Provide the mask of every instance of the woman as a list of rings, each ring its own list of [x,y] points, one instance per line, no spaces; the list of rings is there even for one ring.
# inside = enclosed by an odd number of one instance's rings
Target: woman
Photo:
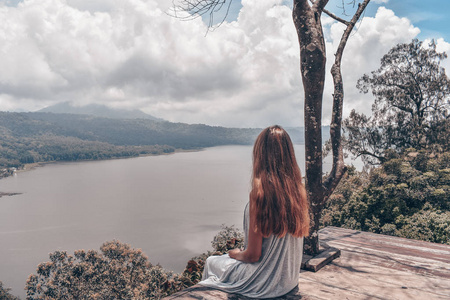
[[[300,170],[297,164],[291,139],[287,133],[282,127],[276,125],[267,128],[262,131],[256,140],[253,151],[253,162],[252,189],[250,193],[250,200],[245,209],[244,216],[244,231],[245,235],[244,250],[234,249],[227,254],[220,256],[212,256],[207,259],[203,275],[203,279],[199,284],[219,289],[227,292],[240,294],[253,298],[271,298],[280,296],[287,293],[297,286],[298,282],[303,250],[303,237],[309,233],[309,217],[307,196],[302,181]]]

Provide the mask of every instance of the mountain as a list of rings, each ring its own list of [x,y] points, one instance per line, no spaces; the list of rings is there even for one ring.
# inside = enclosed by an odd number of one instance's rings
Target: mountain
[[[150,154],[170,153],[178,149],[196,149],[224,145],[252,145],[262,128],[230,128],[200,124],[171,123],[167,121],[144,118],[122,118],[100,117],[89,114],[78,114],[64,113],[36,112],[22,113],[0,112],[0,168],[19,167],[26,163],[49,161],[66,161],[86,159],[102,159]],[[295,144],[304,144],[304,129],[298,128],[286,128]],[[329,138],[329,126],[322,128],[324,142]]]
[[[90,115],[100,117],[116,119],[146,119],[156,121],[163,121],[163,119],[157,118],[151,115],[145,113],[140,110],[130,110],[118,109],[110,108],[104,105],[94,104],[83,106],[73,106],[68,102],[64,102],[51,106],[47,107],[38,111],[39,112],[47,112],[59,114],[73,114]]]
[[[251,145],[261,129],[247,129],[216,127],[199,124],[192,124],[174,123],[141,118],[137,119],[116,119],[83,114],[78,114],[39,112],[22,113],[6,112],[0,112],[0,170],[13,167],[18,168],[27,163],[51,161],[65,161],[90,160],[137,156],[145,154],[155,154],[170,153],[178,149],[194,149],[222,145],[238,144]]]

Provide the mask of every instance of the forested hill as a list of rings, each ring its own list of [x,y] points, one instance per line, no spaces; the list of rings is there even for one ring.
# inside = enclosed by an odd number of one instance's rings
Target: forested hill
[[[195,148],[229,144],[250,144],[259,129],[232,129],[221,127],[215,127],[203,125],[191,125],[180,123],[173,123],[165,121],[157,121],[146,119],[118,119],[98,117],[90,115],[46,113],[2,113],[0,119],[0,126],[9,129],[16,136],[33,136],[45,134],[68,137],[73,137],[88,141],[96,141],[109,143],[115,145],[131,146],[148,145],[168,145],[177,148],[191,149]]]
[[[104,105],[96,104],[91,104],[83,106],[74,106],[68,102],[62,102],[45,108],[38,111],[39,112],[64,113],[76,114],[91,115],[99,117],[104,117],[116,119],[134,119],[138,118],[143,119],[148,119],[158,121],[164,121],[161,119],[153,116],[143,112],[137,109],[132,110],[118,109],[111,108]]]
[[[173,152],[176,148],[187,149],[192,149],[222,145],[251,145],[261,130],[260,128],[251,129],[218,127],[199,124],[174,123],[166,121],[158,121],[147,119],[118,119],[98,117],[90,115],[66,114],[37,112],[23,113],[0,112],[0,137],[1,141],[0,154],[0,168],[11,167],[16,167],[26,163],[61,160],[101,159],[153,153],[153,154]],[[299,128],[288,129],[294,143],[303,144],[303,130]]]

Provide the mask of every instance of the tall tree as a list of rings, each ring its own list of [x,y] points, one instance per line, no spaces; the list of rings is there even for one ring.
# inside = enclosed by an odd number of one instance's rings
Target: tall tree
[[[341,138],[342,109],[344,96],[343,91],[343,81],[341,73],[341,62],[344,49],[351,32],[370,1],[364,0],[357,4],[357,8],[351,20],[347,21],[324,9],[330,0],[294,0],[293,12],[292,16],[297,32],[300,48],[300,67],[305,96],[305,137],[306,187],[311,205],[311,225],[310,236],[306,238],[305,247],[306,252],[313,255],[319,253],[319,240],[318,233],[320,216],[326,202],[346,171],[343,159],[343,154]],[[344,24],[345,28],[335,55],[335,59],[332,69],[332,74],[334,83],[333,106],[333,113],[330,131],[333,159],[333,166],[329,175],[323,180],[322,153],[322,106],[326,65],[326,53],[324,37],[321,21],[322,13],[326,13],[335,20]],[[211,16],[219,9],[225,6],[228,10],[232,0],[174,0],[175,10],[183,10],[189,12],[191,17],[206,14]],[[357,1],[353,0],[350,4],[356,5]],[[345,6],[344,0],[342,0],[342,6]]]
[[[311,254],[319,253],[319,240],[318,233],[320,216],[326,202],[347,170],[343,160],[341,132],[343,99],[344,99],[343,80],[341,73],[341,64],[343,52],[351,32],[370,1],[365,0],[358,4],[358,8],[350,21],[343,20],[325,9],[328,0],[317,0],[310,3],[306,0],[294,0],[293,17],[298,36],[300,47],[300,55],[302,79],[305,95],[305,151],[306,173],[306,188],[308,192],[311,205],[311,225],[310,236],[306,238],[305,251]],[[330,126],[330,135],[333,158],[332,170],[326,178],[322,177],[323,171],[322,138],[321,134],[322,116],[322,105],[325,75],[326,53],[323,31],[321,23],[321,16],[323,12],[346,26],[335,54],[335,60],[331,70],[334,84],[332,119]]]
[[[371,91],[375,98],[371,117],[352,111],[348,119],[344,121],[345,129],[348,133],[346,147],[353,155],[362,156],[367,163],[382,163],[385,159],[385,151],[391,149],[400,152],[406,148],[448,150],[450,143],[450,121],[449,117],[450,107],[450,81],[440,63],[447,55],[436,51],[436,43],[433,41],[427,45],[416,39],[410,43],[398,44],[382,57],[380,68],[374,71],[369,75],[366,74],[358,80],[357,86],[363,94]]]

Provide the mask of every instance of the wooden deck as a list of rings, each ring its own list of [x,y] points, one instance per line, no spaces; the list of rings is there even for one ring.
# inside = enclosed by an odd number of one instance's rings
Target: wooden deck
[[[368,299],[423,299],[427,300],[438,299],[450,299],[450,246],[376,234],[332,227],[327,227],[320,231],[321,243],[341,250],[341,256],[317,272],[301,271],[298,289],[285,296],[277,299],[347,299],[351,300]],[[203,299],[207,300],[218,299],[236,300],[247,299],[236,295],[229,295],[223,292],[198,286],[194,286],[164,299]]]

